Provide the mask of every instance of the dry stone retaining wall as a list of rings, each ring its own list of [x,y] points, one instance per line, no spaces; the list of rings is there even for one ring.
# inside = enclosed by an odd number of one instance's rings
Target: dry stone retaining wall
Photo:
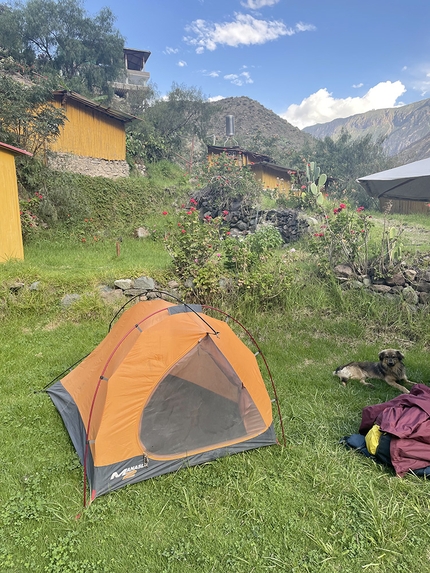
[[[114,179],[129,176],[129,166],[127,162],[122,160],[108,160],[88,157],[65,153],[50,153],[48,157],[48,165],[51,169],[59,171],[65,171],[94,177],[98,176]]]

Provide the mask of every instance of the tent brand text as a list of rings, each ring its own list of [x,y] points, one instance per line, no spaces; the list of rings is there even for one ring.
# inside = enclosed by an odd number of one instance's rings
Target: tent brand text
[[[135,466],[130,467],[123,470],[119,473],[115,472],[113,472],[110,479],[116,479],[120,478],[131,477],[135,474],[137,470],[142,469],[146,466],[142,463]],[[129,474],[132,473],[132,475],[126,475]]]

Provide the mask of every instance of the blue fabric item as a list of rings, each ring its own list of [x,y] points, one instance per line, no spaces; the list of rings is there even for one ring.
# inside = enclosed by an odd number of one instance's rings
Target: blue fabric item
[[[369,452],[366,447],[365,438],[362,434],[353,434],[349,436],[346,436],[339,441],[347,447],[351,449],[355,449],[367,457],[373,457]]]
[[[415,470],[412,472],[410,472],[420,477],[422,477],[426,476],[430,477],[430,466],[427,466],[427,467]]]

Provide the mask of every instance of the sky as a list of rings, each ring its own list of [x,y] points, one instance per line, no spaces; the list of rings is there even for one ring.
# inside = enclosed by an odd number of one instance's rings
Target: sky
[[[120,0],[83,0],[83,7],[92,18],[104,7],[110,8],[116,18],[115,26],[124,37],[126,47],[152,52],[145,67],[161,98],[168,93],[174,83],[200,89],[203,95],[212,100],[228,97],[248,96],[299,128],[376,109],[391,108],[430,98],[430,0]]]

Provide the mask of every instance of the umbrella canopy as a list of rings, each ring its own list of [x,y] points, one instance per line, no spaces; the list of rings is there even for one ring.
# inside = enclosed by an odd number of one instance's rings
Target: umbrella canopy
[[[430,201],[430,158],[410,163],[405,165],[357,179],[358,182],[365,188],[369,195],[376,198],[383,199],[395,199],[415,201]]]

